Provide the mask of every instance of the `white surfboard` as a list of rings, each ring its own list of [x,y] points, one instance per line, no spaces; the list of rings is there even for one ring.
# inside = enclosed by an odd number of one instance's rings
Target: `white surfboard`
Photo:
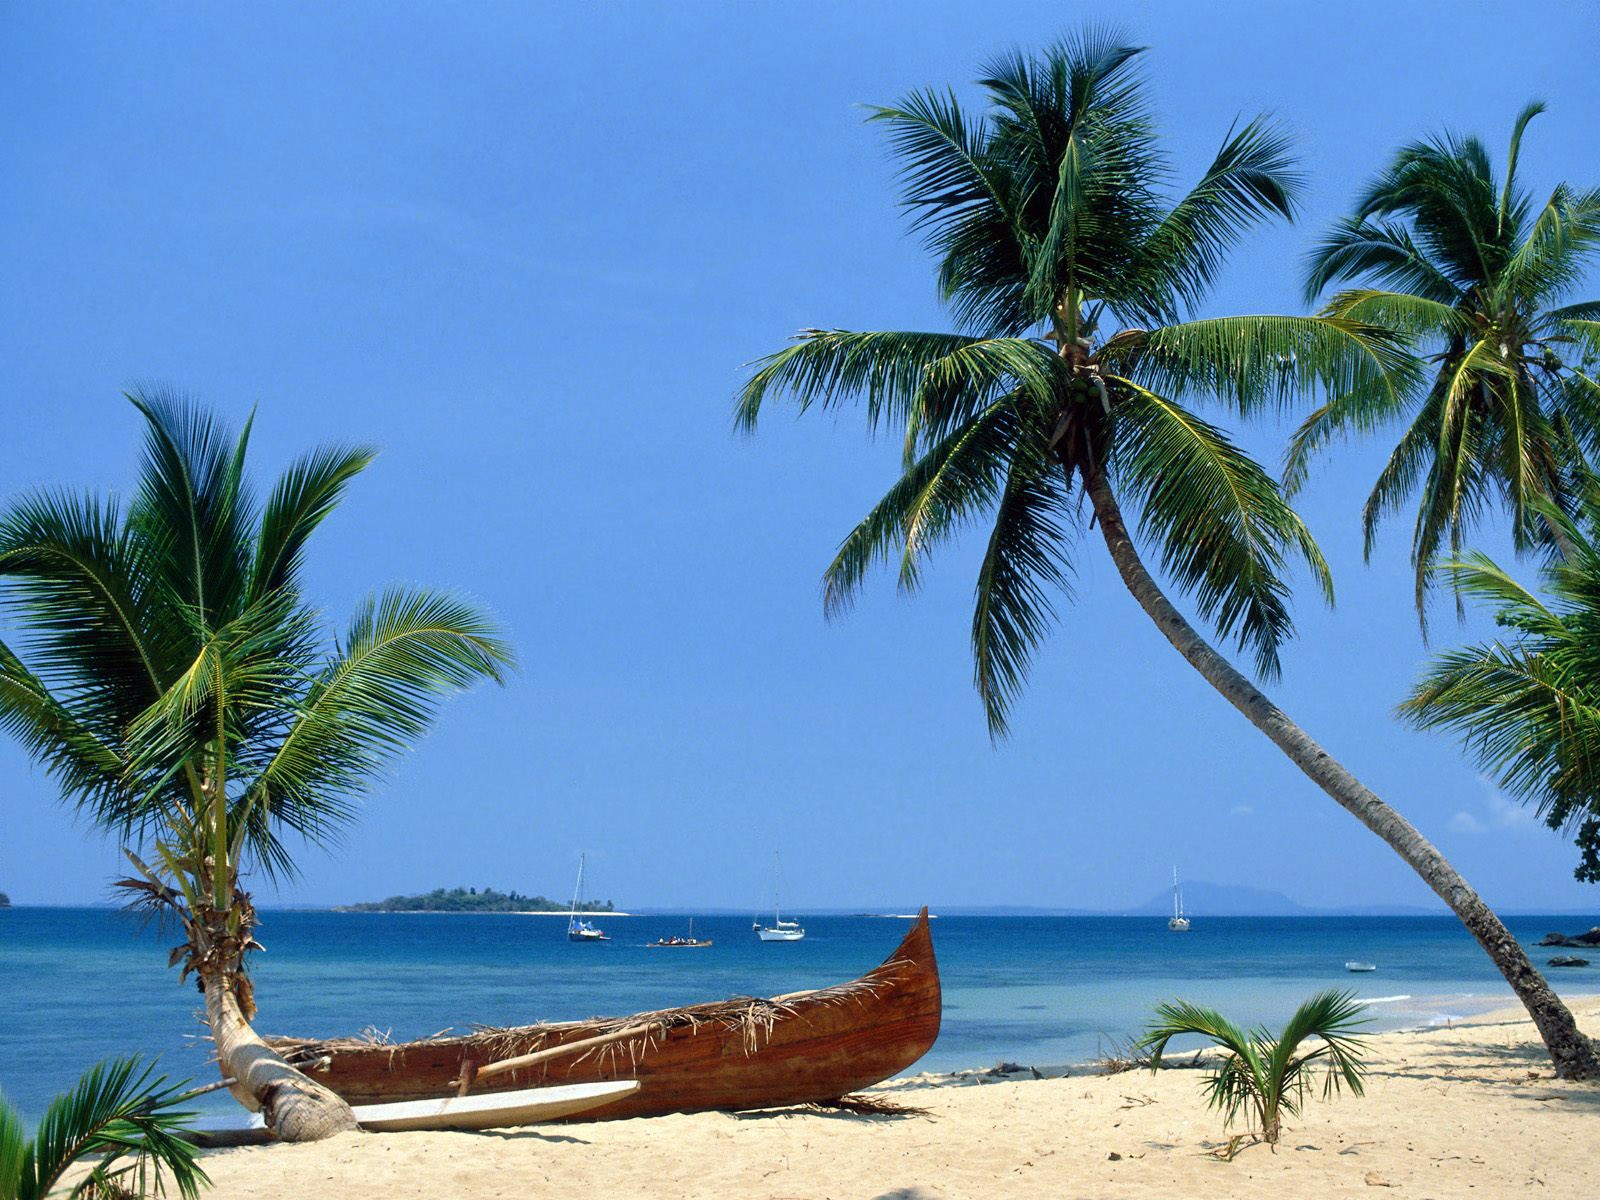
[[[598,1108],[639,1090],[641,1083],[636,1080],[586,1083],[434,1099],[353,1106],[354,1116],[363,1130],[375,1132],[422,1130],[479,1130],[535,1124]],[[189,1130],[191,1139],[204,1146],[233,1146],[265,1143],[272,1140],[260,1113],[242,1119],[214,1119],[199,1121]]]
[[[426,1100],[353,1106],[353,1114],[364,1130],[383,1132],[411,1130],[475,1130],[534,1124],[595,1109],[639,1090],[639,1080],[576,1084]]]

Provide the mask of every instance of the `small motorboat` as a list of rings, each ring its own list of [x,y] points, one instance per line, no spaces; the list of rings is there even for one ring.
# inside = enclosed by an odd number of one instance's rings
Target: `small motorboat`
[[[707,948],[713,945],[713,939],[696,939],[694,935],[693,919],[690,919],[688,935],[684,937],[675,936],[663,937],[654,942],[647,944],[647,948]]]
[[[1377,969],[1375,964],[1368,962],[1356,961],[1352,960],[1345,963],[1345,968],[1348,972],[1357,973],[1373,972]]]

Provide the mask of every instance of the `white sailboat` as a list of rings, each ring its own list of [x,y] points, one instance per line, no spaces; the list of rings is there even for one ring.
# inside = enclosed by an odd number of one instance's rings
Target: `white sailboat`
[[[761,942],[796,942],[805,938],[805,930],[798,922],[782,920],[780,908],[781,862],[775,851],[774,858],[774,920],[771,926],[764,926],[758,919],[753,922],[753,929]]]
[[[1173,872],[1173,915],[1168,922],[1169,931],[1180,932],[1189,931],[1191,923],[1190,919],[1183,914],[1181,885],[1177,869],[1174,865]]]
[[[580,919],[578,915],[578,906],[582,897],[582,893],[586,858],[585,854],[580,856],[580,866],[569,916],[568,936],[569,942],[588,943],[610,941],[609,937],[586,919]]]

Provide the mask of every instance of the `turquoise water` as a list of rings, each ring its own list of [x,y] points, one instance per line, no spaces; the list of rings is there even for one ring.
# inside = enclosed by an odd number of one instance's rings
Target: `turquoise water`
[[[1135,1034],[1157,1001],[1178,996],[1223,1008],[1238,1020],[1280,1022],[1308,993],[1324,987],[1350,987],[1369,999],[1379,1027],[1427,1024],[1515,1002],[1514,997],[1468,934],[1452,918],[1199,918],[1188,934],[1171,934],[1159,918],[947,917],[933,922],[946,1002],[941,1037],[917,1070],[988,1066],[1001,1059],[1052,1065],[1091,1059],[1103,1043]],[[614,941],[601,945],[570,945],[563,920],[551,917],[264,912],[256,976],[261,1031],[326,1036],[376,1026],[403,1040],[470,1023],[511,1024],[631,1012],[740,994],[775,994],[847,980],[871,968],[894,948],[907,922],[855,917],[806,917],[807,939],[790,945],[757,943],[747,915],[698,916],[695,933],[717,943],[706,951],[645,950],[644,942],[686,930],[681,916],[602,919]],[[113,909],[0,909],[0,1088],[31,1119],[97,1057],[134,1051],[158,1054],[171,1075],[212,1079],[197,994],[163,966],[173,937]],[[1525,943],[1553,929],[1588,927],[1576,918],[1532,916],[1507,921]],[[1600,966],[1554,974],[1553,983],[1572,993],[1600,992]],[[1378,972],[1353,976],[1342,969],[1348,958],[1373,961]],[[211,1106],[226,1111],[226,1097],[211,1096]]]

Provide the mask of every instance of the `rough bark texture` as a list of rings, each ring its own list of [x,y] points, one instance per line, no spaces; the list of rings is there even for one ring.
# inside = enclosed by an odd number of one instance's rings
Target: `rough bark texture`
[[[1164,595],[1136,551],[1105,473],[1092,463],[1079,468],[1108,549],[1127,588],[1173,646],[1220,693],[1275,744],[1318,786],[1395,850],[1448,905],[1485,950],[1530,1013],[1552,1057],[1558,1077],[1565,1079],[1600,1079],[1600,1058],[1593,1043],[1579,1030],[1571,1014],[1496,915],[1441,854],[1419,831],[1351,774],[1201,636]]]
[[[261,1110],[269,1127],[280,1140],[295,1142],[314,1141],[359,1129],[348,1103],[288,1064],[251,1027],[240,1008],[230,973],[220,972],[202,977],[208,1018],[223,1075],[237,1081],[229,1090],[244,1107]]]

